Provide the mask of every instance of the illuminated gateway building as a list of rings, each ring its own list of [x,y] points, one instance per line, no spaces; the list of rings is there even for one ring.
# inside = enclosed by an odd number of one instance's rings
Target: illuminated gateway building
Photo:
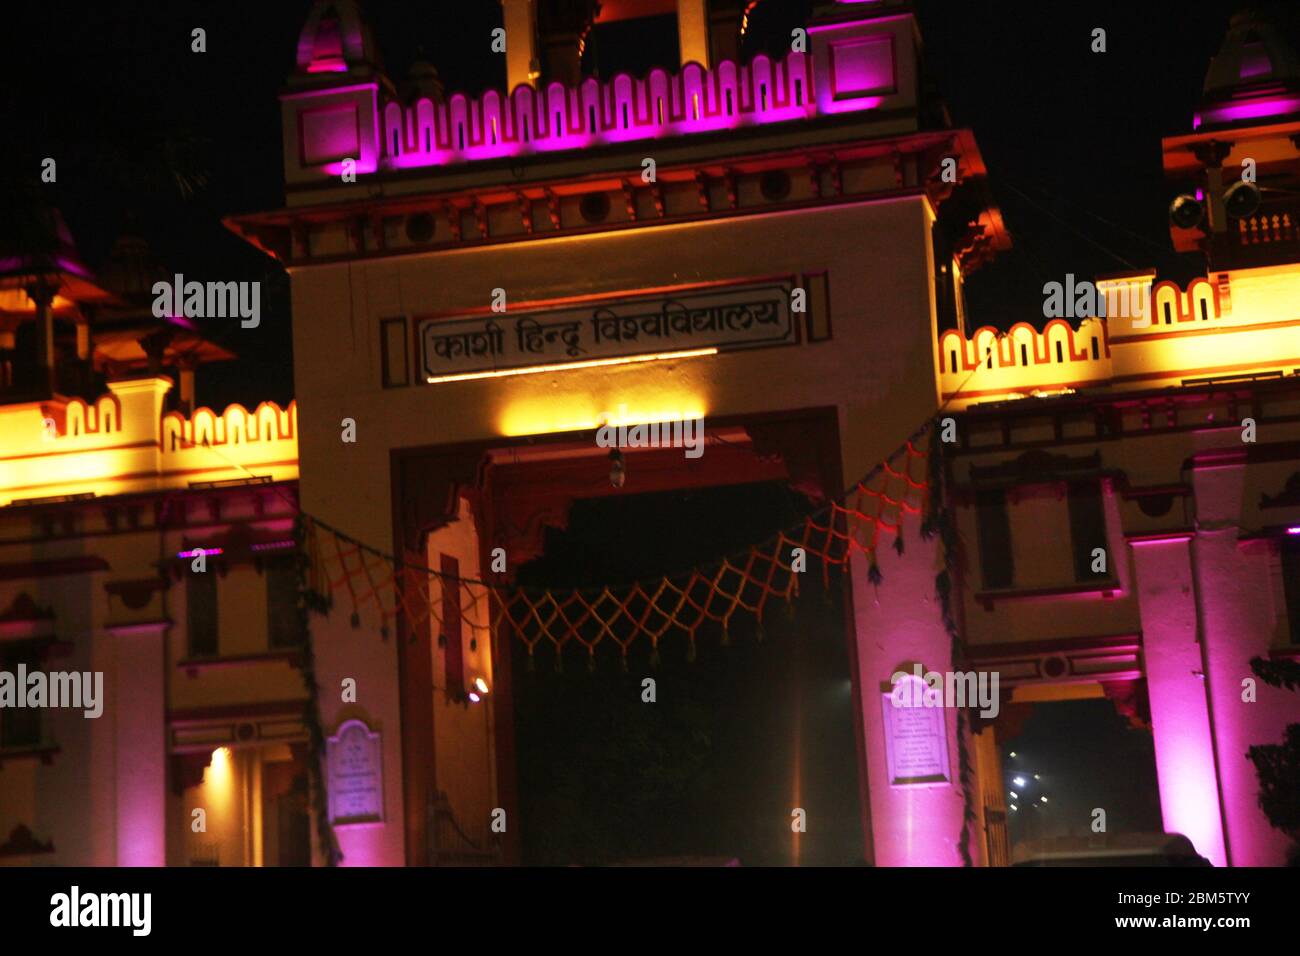
[[[885,524],[875,561],[853,554],[846,594],[864,859],[879,865],[961,865],[1007,865],[1007,798],[999,740],[1023,704],[1104,696],[1152,734],[1164,830],[1183,833],[1215,864],[1280,864],[1286,848],[1259,808],[1249,745],[1279,742],[1297,699],[1265,684],[1243,702],[1251,658],[1294,658],[1300,639],[1300,233],[1300,70],[1266,26],[1239,20],[1212,64],[1193,133],[1164,141],[1165,169],[1183,204],[1175,246],[1205,252],[1209,272],[1183,290],[1141,273],[1099,280],[1101,288],[1150,290],[1146,317],[973,329],[962,306],[963,279],[1009,245],[972,132],[953,128],[923,81],[920,38],[910,7],[885,1],[825,3],[783,56],[739,57],[751,3],[502,0],[504,32],[507,90],[461,96],[421,67],[400,87],[386,77],[357,3],[315,3],[282,92],[286,208],[235,217],[230,227],[283,263],[293,278],[296,406],[212,411],[167,405],[169,354],[108,366],[94,346],[100,284],[76,270],[8,270],[0,345],[30,326],[55,354],[58,328],[89,328],[63,347],[108,376],[104,392],[80,400],[60,393],[56,376],[0,406],[0,649],[62,669],[105,671],[105,717],[42,713],[39,727],[0,711],[0,860],[70,864],[273,864],[326,859],[301,781],[308,757],[301,640],[284,611],[283,543],[297,508],[444,578],[429,599],[466,608],[420,630],[364,601],[310,621],[333,831],[347,866],[519,861],[510,634],[484,634],[466,578],[508,582],[581,498],[783,480],[818,502],[836,498],[944,406],[952,422],[946,489],[963,553],[951,606],[966,651],[958,661],[934,594],[940,542],[911,535],[900,555]],[[886,706],[890,675],[915,662],[930,670],[997,669],[1004,693],[998,721],[903,721]],[[582,76],[582,47],[592,28],[645,15],[676,14],[680,59],[642,75]],[[709,440],[698,461],[666,448],[626,449],[627,485],[616,488],[598,427],[700,417]],[[1246,157],[1256,160],[1259,190],[1228,193]],[[195,584],[195,548],[219,573]]]

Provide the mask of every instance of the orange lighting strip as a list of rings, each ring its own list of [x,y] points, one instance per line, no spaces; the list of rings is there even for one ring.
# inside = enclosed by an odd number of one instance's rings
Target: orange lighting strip
[[[513,369],[488,371],[429,377],[425,379],[428,384],[432,384],[479,379],[494,378],[567,370],[649,362],[655,361],[713,355],[718,353],[718,348],[709,348],[604,359],[597,359],[566,363],[550,364]]]

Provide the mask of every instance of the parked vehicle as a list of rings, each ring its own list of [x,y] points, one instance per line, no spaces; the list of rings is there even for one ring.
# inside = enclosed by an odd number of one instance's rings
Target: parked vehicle
[[[1057,837],[1025,841],[1014,848],[1011,866],[1022,867],[1049,866],[1131,866],[1154,867],[1212,866],[1209,860],[1199,855],[1188,838],[1180,834],[1154,833],[1119,833],[1115,834],[1094,834],[1084,837]]]

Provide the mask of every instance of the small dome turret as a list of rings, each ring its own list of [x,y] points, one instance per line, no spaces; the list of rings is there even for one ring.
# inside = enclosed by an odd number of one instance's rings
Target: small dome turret
[[[1239,12],[1232,17],[1229,28],[1218,54],[1212,58],[1202,89],[1207,100],[1227,98],[1262,84],[1275,83],[1300,84],[1300,65],[1293,50],[1273,26],[1252,12]]]
[[[379,68],[379,59],[371,31],[355,0],[316,0],[300,35],[297,51],[296,75],[362,72],[370,72]]]

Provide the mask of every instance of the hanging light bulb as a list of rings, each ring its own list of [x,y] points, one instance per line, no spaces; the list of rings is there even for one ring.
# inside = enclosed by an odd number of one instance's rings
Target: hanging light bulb
[[[612,486],[616,488],[620,488],[624,486],[626,475],[626,468],[624,456],[618,448],[612,448],[609,455],[610,467],[609,477]]]
[[[474,684],[478,692],[483,695],[488,694],[489,690],[488,684],[486,682],[482,677],[475,677]]]

